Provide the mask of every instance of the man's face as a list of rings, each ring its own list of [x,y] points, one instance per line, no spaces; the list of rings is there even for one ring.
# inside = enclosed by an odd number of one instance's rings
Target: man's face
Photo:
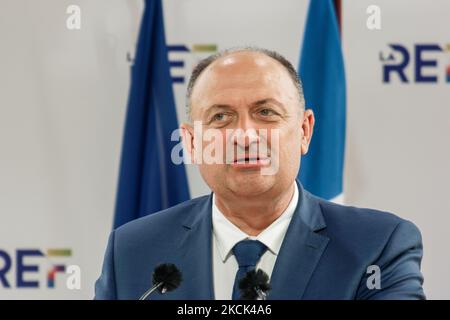
[[[295,85],[284,67],[274,59],[260,53],[242,51],[230,54],[217,60],[204,70],[198,79],[191,96],[191,117],[194,122],[201,121],[201,132],[186,124],[182,125],[184,138],[194,162],[198,164],[202,177],[215,193],[225,196],[230,194],[245,197],[263,194],[275,194],[290,187],[298,173],[302,153],[306,153],[312,132],[314,120],[311,110],[304,112]],[[221,135],[213,135],[220,143],[211,139],[205,139],[205,133],[212,129]],[[211,161],[205,161],[205,155],[219,156],[223,161],[211,164]]]

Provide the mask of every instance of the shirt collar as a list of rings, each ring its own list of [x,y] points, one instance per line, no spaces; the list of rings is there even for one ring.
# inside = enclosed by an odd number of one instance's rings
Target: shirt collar
[[[264,244],[274,255],[278,255],[280,249],[289,224],[297,206],[299,197],[298,185],[294,182],[294,194],[288,206],[282,214],[256,237],[249,236],[241,230],[223,215],[223,214],[215,204],[215,194],[213,194],[212,205],[212,215],[213,233],[218,249],[222,261],[225,262],[230,255],[231,251],[235,244],[245,239],[258,240]]]

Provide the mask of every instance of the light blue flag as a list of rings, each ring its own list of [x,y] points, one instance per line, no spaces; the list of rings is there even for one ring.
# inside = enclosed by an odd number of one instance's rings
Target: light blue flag
[[[315,195],[328,199],[335,198],[343,193],[343,178],[346,116],[346,90],[343,57],[341,48],[339,28],[334,7],[332,0],[311,0],[309,7],[300,60],[300,77],[303,82],[304,92],[307,108],[311,108],[314,112],[316,120],[313,137],[308,154],[302,158],[301,168],[299,177],[305,188]]]

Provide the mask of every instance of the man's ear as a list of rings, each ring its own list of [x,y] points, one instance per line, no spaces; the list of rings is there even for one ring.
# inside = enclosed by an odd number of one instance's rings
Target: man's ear
[[[191,125],[186,123],[182,123],[180,126],[181,133],[182,137],[183,146],[184,148],[187,152],[193,164],[194,162],[195,164],[195,155],[194,134],[194,129]]]
[[[312,138],[314,125],[315,124],[315,120],[313,111],[310,109],[308,109],[303,112],[302,127],[302,131],[301,150],[301,154],[304,155],[308,152],[309,146]]]

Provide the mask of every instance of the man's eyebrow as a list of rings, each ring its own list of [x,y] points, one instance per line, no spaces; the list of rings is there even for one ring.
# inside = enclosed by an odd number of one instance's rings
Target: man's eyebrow
[[[267,98],[265,99],[259,100],[251,104],[251,105],[256,107],[259,106],[269,104],[273,104],[278,106],[284,110],[285,111],[286,111],[285,107],[282,103],[275,99],[271,98]]]
[[[286,110],[283,104],[277,100],[272,98],[266,98],[254,102],[250,104],[250,106],[255,107],[261,106],[263,105],[270,104],[270,103],[278,106],[284,110],[285,111]],[[222,109],[229,110],[234,108],[231,105],[227,104],[213,104],[206,109],[203,116],[207,118],[210,114],[216,110],[220,110]]]
[[[203,116],[207,118],[210,114],[216,110],[225,109],[230,110],[228,109],[232,109],[232,106],[227,104],[213,104],[206,109]]]

